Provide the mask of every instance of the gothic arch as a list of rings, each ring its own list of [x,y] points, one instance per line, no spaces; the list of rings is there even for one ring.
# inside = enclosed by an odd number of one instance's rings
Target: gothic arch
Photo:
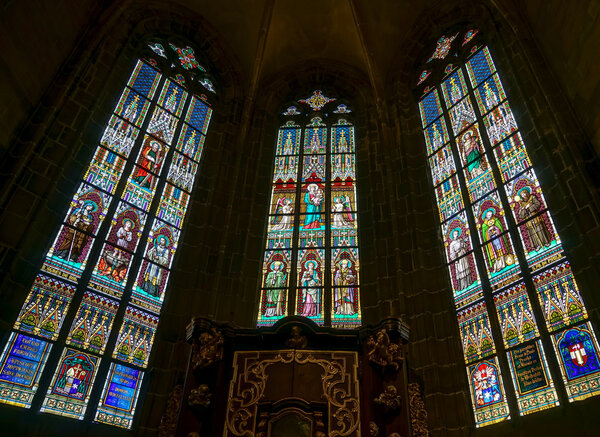
[[[220,175],[210,171],[211,167],[220,166],[220,150],[230,131],[229,126],[236,117],[236,102],[243,93],[240,69],[223,40],[199,17],[182,8],[164,7],[157,1],[153,8],[145,4],[109,7],[94,22],[79,40],[75,50],[64,64],[27,125],[16,136],[11,148],[18,157],[11,171],[17,175],[3,191],[17,197],[24,194],[19,189],[19,181],[29,180],[41,172],[47,182],[43,187],[38,184],[39,196],[31,213],[27,235],[14,243],[15,256],[2,273],[2,294],[8,304],[4,306],[2,316],[3,337],[7,336],[22,299],[26,294],[51,238],[63,216],[65,207],[101,136],[107,119],[129,74],[137,52],[149,35],[174,35],[197,45],[202,59],[218,77],[218,95],[213,122],[216,127],[205,144],[206,160],[200,165],[198,191],[204,191],[190,205],[190,227],[200,228],[211,215],[210,202],[216,191],[212,188]],[[171,384],[184,369],[173,366],[171,355],[182,349],[176,345],[185,329],[186,320],[176,316],[193,299],[199,305],[204,296],[199,296],[193,283],[179,288],[176,277],[185,277],[200,270],[205,277],[208,260],[203,259],[196,265],[182,262],[175,266],[172,289],[187,296],[175,296],[165,303],[164,323],[157,335],[155,348],[176,351],[168,354],[155,353],[150,366],[164,379],[160,385],[156,378],[147,386],[146,400],[138,412],[138,417],[150,417],[144,425],[156,428],[160,419],[141,410],[151,408],[154,399],[161,400]],[[184,231],[179,259],[183,261],[187,255],[198,253],[197,247],[209,232],[204,228],[204,232]],[[56,419],[42,419],[37,426],[51,423]],[[26,416],[29,411],[14,413]]]
[[[593,153],[572,112],[561,107],[566,100],[562,90],[554,91],[557,86],[538,48],[533,45],[527,24],[505,5],[474,6],[465,4],[457,6],[442,5],[439,9],[428,11],[411,31],[409,43],[388,76],[392,106],[404,123],[397,127],[396,136],[403,139],[404,149],[396,153],[413,157],[415,162],[408,164],[413,177],[399,175],[397,184],[411,183],[413,192],[425,192],[425,202],[413,196],[414,214],[422,218],[414,235],[413,245],[415,270],[405,284],[418,283],[420,287],[407,293],[406,308],[411,326],[416,327],[411,343],[412,363],[429,384],[425,389],[427,407],[444,411],[446,404],[461,409],[460,404],[469,404],[469,396],[464,387],[449,380],[464,380],[459,349],[459,337],[450,323],[454,323],[444,272],[440,267],[439,232],[436,219],[437,209],[434,196],[426,192],[428,179],[423,149],[423,143],[416,102],[421,98],[412,92],[421,71],[420,67],[430,54],[426,44],[430,45],[450,27],[468,21],[484,31],[498,68],[503,74],[503,83],[511,100],[514,112],[524,132],[523,136],[544,188],[559,233],[564,234],[563,242],[569,258],[573,259],[575,273],[582,289],[593,290],[598,279],[593,271],[599,256],[598,248],[586,247],[582,242],[593,235],[582,220],[577,220],[573,211],[589,208],[592,217],[596,216],[599,203],[595,191],[576,200],[567,180],[578,187],[593,186],[595,181],[591,170],[598,171],[598,158]],[[469,412],[464,408],[458,423],[450,417],[438,417],[430,424],[433,429],[447,429],[449,422],[461,427],[470,425]],[[597,325],[598,298],[592,293],[583,291],[591,319]],[[592,400],[586,405],[572,406],[590,412],[598,401]],[[523,419],[519,425],[527,429],[537,419]],[[574,157],[567,166],[556,154]],[[596,224],[593,218],[588,223]]]
[[[282,103],[311,93],[316,88],[347,101],[352,107],[356,129],[358,185],[361,245],[361,270],[363,323],[373,323],[381,318],[393,314],[392,309],[381,303],[386,299],[386,293],[381,291],[376,285],[384,274],[375,262],[375,239],[380,241],[389,235],[381,230],[380,224],[384,222],[391,226],[390,216],[382,217],[374,210],[373,196],[380,199],[388,193],[385,179],[387,175],[377,171],[388,154],[382,138],[382,124],[379,118],[373,90],[365,73],[349,65],[326,59],[319,59],[297,63],[262,81],[257,92],[256,111],[256,124],[263,127],[258,135],[260,139],[260,166],[254,181],[256,187],[266,187],[261,200],[256,201],[256,205],[267,205],[269,201],[266,188],[270,183],[269,179],[272,168],[274,148],[280,123],[279,110]],[[262,226],[257,232],[256,244],[258,248],[255,260],[248,264],[248,274],[256,277],[255,290],[260,287],[260,278],[256,275],[262,254],[262,239],[264,230]],[[257,208],[256,213],[264,221],[264,209]]]

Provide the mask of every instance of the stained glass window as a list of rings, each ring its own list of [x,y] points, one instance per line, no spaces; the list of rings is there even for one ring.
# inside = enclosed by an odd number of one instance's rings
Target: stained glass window
[[[215,92],[214,81],[200,64],[193,48],[155,39],[145,46],[143,58],[134,62],[133,71],[120,95],[83,177],[73,196],[63,220],[14,325],[14,329],[0,357],[0,401],[28,408],[39,406],[40,411],[82,420],[86,419],[126,428],[131,428],[145,370],[148,366],[173,263],[193,188],[212,112],[205,91]],[[45,396],[38,388],[43,371],[49,372]],[[55,344],[64,326],[68,329],[65,344]],[[56,368],[45,369],[47,358],[55,353]],[[101,370],[100,363],[106,360],[110,363],[108,374]],[[65,320],[69,311],[73,313],[71,320]]]
[[[287,315],[305,316],[318,324],[344,328],[353,328],[361,325],[359,285],[360,262],[359,257],[355,151],[355,129],[349,118],[352,110],[346,105],[318,90],[308,97],[283,110],[283,121],[278,133],[275,149],[275,162],[262,271],[261,290],[257,326],[268,326]]]
[[[498,71],[478,29],[471,28],[439,39],[434,53],[426,62],[426,73],[421,68],[416,92],[429,164],[439,212],[439,217],[464,355],[476,426],[483,426],[511,419],[511,413],[504,384],[512,382],[519,416],[559,405],[557,390],[565,390],[567,399],[571,402],[600,394],[599,347],[581,295],[529,156]],[[549,368],[561,369],[564,386],[554,383]],[[551,338],[544,338],[539,323],[545,324]],[[554,346],[554,354],[543,347]]]

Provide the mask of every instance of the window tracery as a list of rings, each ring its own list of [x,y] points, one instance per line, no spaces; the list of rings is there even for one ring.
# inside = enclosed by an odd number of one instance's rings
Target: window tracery
[[[469,28],[440,38],[434,53],[416,80],[421,95],[419,105],[429,164],[439,210],[439,216],[464,356],[476,426],[483,426],[510,419],[511,413],[504,388],[508,378],[512,380],[519,416],[560,405],[557,390],[565,390],[570,403],[600,394],[597,342],[587,312],[514,116],[488,46],[484,46],[479,29]],[[559,366],[563,379],[557,388],[548,366]]]
[[[321,325],[349,328],[359,326],[361,322],[359,294],[359,272],[360,268],[358,250],[354,127],[347,117],[352,111],[347,105],[316,90],[310,97],[296,101],[283,112],[284,124],[279,130],[275,160],[272,192],[262,273],[261,295],[257,322],[259,326],[271,325],[286,315],[293,314],[307,317]]]
[[[192,48],[161,40],[152,40],[143,51],[143,57],[136,61],[131,75],[108,122],[94,154],[20,313],[0,359],[0,402],[28,408],[41,404],[40,411],[82,420],[87,419],[124,428],[131,428],[140,389],[148,364],[172,266],[193,187],[212,111],[206,92],[215,93],[210,76],[200,64]],[[43,372],[53,375],[44,397],[40,384]],[[56,369],[44,369],[50,354],[60,354]],[[108,361],[108,368],[99,367],[102,361]],[[89,408],[91,399],[98,403]]]

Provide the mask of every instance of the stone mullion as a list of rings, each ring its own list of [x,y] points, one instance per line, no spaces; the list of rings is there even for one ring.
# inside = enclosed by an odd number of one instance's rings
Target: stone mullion
[[[111,197],[110,205],[107,209],[106,215],[97,232],[88,256],[86,266],[76,284],[76,291],[65,314],[63,323],[58,337],[54,342],[50,341],[53,346],[47,358],[37,391],[34,395],[31,405],[32,411],[39,411],[48,388],[51,382],[63,350],[66,346],[66,339],[81,303],[94,267],[99,258],[100,254],[117,207],[126,185],[127,177],[134,167],[135,158],[143,141],[143,135],[151,118],[152,101],[143,96],[144,100],[149,100],[150,104],[142,124],[139,128],[139,134],[127,158],[119,180]],[[96,373],[95,385],[90,392],[90,400],[86,409],[85,420],[89,417],[92,401],[91,395],[96,388],[102,369],[102,361]],[[113,115],[137,128],[133,123],[117,115],[114,110],[106,117],[107,121],[104,125],[105,130]],[[113,109],[118,103],[125,89],[131,89],[126,82],[118,95]],[[106,355],[108,348],[108,342],[102,355],[84,351],[102,358]],[[139,58],[135,58],[133,66],[129,71],[130,76]],[[165,76],[161,74],[159,84],[163,83]],[[114,318],[111,332],[114,331],[116,318]],[[99,139],[93,153],[101,145]],[[79,184],[84,182],[83,175],[79,179]],[[49,274],[63,281],[64,279],[53,274]],[[62,229],[63,219],[57,233]],[[91,184],[100,191],[104,190]],[[91,158],[86,168],[91,165]],[[72,346],[78,350],[77,346]]]
[[[526,259],[525,251],[519,233],[519,227],[511,212],[512,211],[505,188],[507,183],[503,182],[497,161],[493,152],[496,147],[501,147],[501,142],[495,145],[490,142],[487,134],[483,135],[488,159],[494,178],[500,182],[501,187],[497,189],[504,209],[508,227],[508,232],[513,241],[513,246],[518,259],[523,280],[526,285],[527,293],[539,333],[538,338],[507,348],[507,352],[532,343],[540,339],[548,365],[548,369],[555,386],[557,395],[561,404],[565,405],[569,404],[557,357],[552,351],[554,350],[543,312],[540,306],[538,294],[535,287],[530,269]],[[495,109],[505,103],[509,103],[508,94],[505,99],[497,104],[492,110],[488,111],[488,115]],[[527,220],[523,224],[546,212],[550,213],[547,204],[545,209]],[[516,119],[517,130],[502,141],[521,133]],[[483,120],[479,107],[474,105],[475,110],[479,119]],[[475,93],[470,81],[465,81],[471,92]],[[528,170],[525,170],[518,175],[514,176],[511,180],[515,179]],[[539,271],[545,270],[550,266],[546,266]],[[490,77],[498,73],[497,69]],[[499,82],[504,86],[498,74]],[[526,151],[527,147],[523,141],[523,145]],[[485,81],[481,81],[480,86]],[[533,169],[533,164],[529,169]]]
[[[86,410],[85,420],[91,420],[101,397],[105,382],[112,362],[121,362],[111,357],[124,319],[125,311],[131,295],[131,289],[134,285],[137,277],[137,271],[142,261],[148,235],[155,217],[152,211],[156,211],[160,200],[160,194],[164,188],[166,177],[176,147],[174,143],[179,135],[183,124],[180,118],[170,148],[165,157],[163,167],[154,193],[153,200],[148,210],[144,230],[138,240],[138,246],[132,257],[124,292],[118,301],[119,306],[114,318],[112,327],[98,371],[95,383],[90,394],[89,406],[95,406]],[[158,107],[158,96],[166,81],[166,77],[164,74],[160,81],[155,94],[155,99],[148,110],[146,119],[140,131],[140,136],[142,143],[154,110]],[[185,114],[192,99],[188,95],[188,102],[184,104],[181,114]],[[138,368],[143,372],[146,368],[139,367],[132,363],[121,363],[127,366]],[[148,378],[142,384],[147,386]],[[123,194],[124,186],[121,190],[121,195]]]
[[[510,410],[516,411],[516,398],[511,384],[507,382],[506,375],[510,375],[509,367],[504,352],[504,346],[493,299],[490,292],[491,288],[482,252],[484,245],[483,241],[478,242],[479,238],[468,190],[466,183],[462,161],[458,149],[457,139],[458,134],[455,135],[449,115],[449,110],[443,97],[440,83],[437,88],[441,96],[440,101],[444,118],[449,134],[449,140],[456,167],[456,173],[459,183],[468,225],[471,231],[472,251],[479,273],[483,295],[482,299],[486,306],[486,312],[492,333],[495,346],[495,354],[490,357],[497,357],[501,371],[505,376],[502,381],[503,390],[509,394],[506,400]],[[470,366],[486,358],[482,358],[471,363],[464,363],[465,371]],[[473,95],[468,92],[462,99],[473,99]],[[481,119],[477,118],[472,124],[481,124]],[[475,302],[471,302],[460,309],[472,306]],[[471,383],[467,378],[467,386],[472,390]],[[459,310],[455,308],[455,315]],[[447,266],[449,271],[450,262]],[[465,358],[463,349],[463,359]],[[453,299],[453,305],[456,306]],[[462,67],[458,68],[462,71]]]
[[[295,305],[298,292],[297,281],[298,283],[297,272],[297,267],[299,263],[299,238],[300,217],[302,186],[303,157],[304,159],[303,146],[304,137],[306,134],[306,128],[301,126],[298,130],[298,152],[296,156],[298,157],[298,166],[296,182],[296,197],[294,215],[294,223],[291,244],[291,256],[289,280],[288,293],[288,308],[287,315],[295,315],[296,309]]]

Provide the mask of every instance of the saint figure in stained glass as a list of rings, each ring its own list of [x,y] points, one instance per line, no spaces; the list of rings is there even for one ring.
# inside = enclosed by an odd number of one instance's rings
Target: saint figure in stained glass
[[[455,228],[452,232],[452,239],[449,245],[449,255],[451,261],[458,260],[455,264],[455,276],[458,283],[459,289],[465,289],[475,281],[475,276],[471,270],[469,259],[465,256],[468,252],[470,246],[468,240],[465,238],[461,238],[462,230],[459,228]]]
[[[336,270],[334,276],[334,285],[337,287],[344,287],[335,289],[334,303],[335,305],[335,314],[342,315],[351,315],[355,313],[354,304],[355,300],[354,291],[354,286],[356,282],[356,276],[352,266],[352,261],[347,259],[342,259],[336,266]]]
[[[539,215],[534,218],[526,222],[525,226],[531,243],[535,250],[539,250],[543,246],[549,247],[553,239],[552,233],[548,229],[543,215]],[[528,187],[524,187],[514,199],[519,203],[517,215],[520,221],[526,220],[534,216],[542,209],[542,205],[534,193],[530,193]]]
[[[317,261],[313,260],[310,260],[305,262],[302,276],[300,280],[300,283],[303,288],[302,293],[302,298],[301,298],[303,309],[300,315],[307,317],[314,317],[320,315],[319,307],[321,303],[320,298],[320,292],[319,288],[314,288],[320,285],[320,278]]]
[[[131,261],[131,254],[125,251],[120,248],[109,245],[105,245],[102,255],[98,265],[98,271],[99,275],[107,277],[119,283],[125,281],[130,259]]]
[[[169,265],[169,252],[168,245],[169,243],[167,237],[163,235],[159,235],[155,240],[153,245],[146,254],[146,257],[152,262],[148,264],[145,271],[141,288],[147,293],[155,297],[160,297],[160,287],[162,282],[163,270],[160,266],[165,267]]]
[[[494,272],[498,272],[507,266],[513,264],[514,260],[511,253],[507,235],[499,235],[504,231],[502,222],[496,215],[495,209],[490,208],[483,213],[485,218],[482,227],[483,234],[488,241],[491,240],[491,244],[487,245],[485,249],[489,265]]]
[[[293,198],[283,198],[283,197],[278,200],[277,205],[277,215],[273,217],[273,224],[271,230],[276,231],[291,230],[293,227],[293,216],[291,215],[293,212]]]
[[[88,237],[85,232],[91,232],[94,228],[94,218],[92,214],[98,209],[98,205],[94,202],[90,200],[86,200],[82,205],[72,211],[68,218],[68,223],[74,228],[65,228],[66,232],[58,247],[54,252],[54,255],[65,260],[70,260],[74,262],[79,262],[79,258],[88,242]]]
[[[284,290],[280,289],[270,289],[266,291],[266,299],[264,316],[267,317],[280,316],[284,316],[284,302],[285,294]],[[275,279],[278,281],[281,277]]]
[[[285,287],[287,283],[286,278],[287,276],[284,270],[284,266],[283,262],[279,261],[275,261],[270,264],[270,270],[267,275],[265,279],[265,286],[272,288],[280,288]]]
[[[485,172],[486,167],[480,143],[477,137],[474,136],[473,131],[477,131],[475,129],[467,131],[459,142],[464,161],[467,165],[466,170],[470,179],[473,179],[479,176]]]
[[[308,184],[307,191],[304,197],[304,201],[306,205],[306,212],[307,214],[305,218],[304,229],[316,229],[321,227],[321,214],[323,199],[323,190],[316,184]]]
[[[164,147],[157,141],[148,137],[142,149],[140,165],[134,172],[132,178],[140,187],[144,188],[153,189],[157,178],[153,173],[157,173],[160,169],[165,153]]]
[[[354,228],[354,219],[351,213],[350,200],[347,196],[340,196],[333,198],[334,202],[332,206],[333,216],[333,220],[332,227],[340,229],[349,229]]]

